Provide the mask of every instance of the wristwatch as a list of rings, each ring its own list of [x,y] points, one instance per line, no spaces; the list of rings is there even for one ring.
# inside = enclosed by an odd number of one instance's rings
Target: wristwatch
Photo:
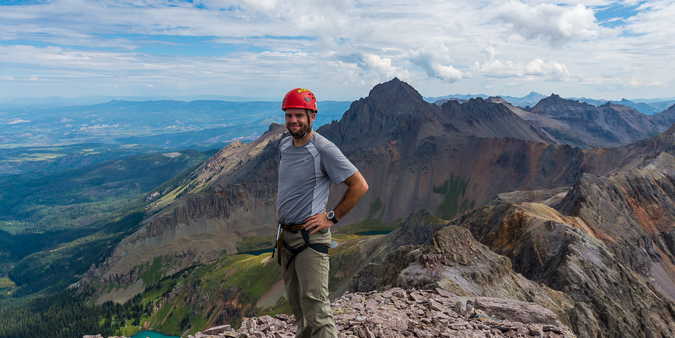
[[[327,218],[335,224],[339,223],[338,222],[338,220],[335,216],[335,212],[331,210],[327,214]]]

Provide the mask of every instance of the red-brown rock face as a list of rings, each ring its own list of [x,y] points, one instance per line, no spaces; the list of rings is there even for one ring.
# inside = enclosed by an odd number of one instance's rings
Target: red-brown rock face
[[[562,200],[556,192],[542,193],[536,198],[527,198],[527,193],[504,194],[482,207],[452,222],[468,228],[478,240],[495,252],[509,257],[515,270],[531,280],[545,284],[570,296],[576,305],[569,312],[572,327],[578,335],[591,337],[600,335],[614,337],[635,336],[646,332],[657,337],[669,337],[675,333],[673,304],[675,282],[673,234],[675,229],[675,159],[667,153],[657,153],[638,166],[606,177],[584,174]],[[546,204],[530,202],[546,200]]]

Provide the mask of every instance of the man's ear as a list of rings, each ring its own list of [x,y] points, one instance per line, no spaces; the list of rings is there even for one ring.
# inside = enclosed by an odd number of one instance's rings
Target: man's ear
[[[311,121],[309,122],[314,122],[317,113],[314,111],[310,110],[310,114],[309,114]]]

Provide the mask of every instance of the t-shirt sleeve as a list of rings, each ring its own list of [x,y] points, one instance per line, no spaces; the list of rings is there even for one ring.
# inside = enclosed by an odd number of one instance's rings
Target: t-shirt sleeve
[[[338,185],[348,178],[355,174],[358,170],[343,154],[338,147],[333,144],[330,144],[321,151],[321,165],[322,169],[329,177],[333,183],[333,184]]]

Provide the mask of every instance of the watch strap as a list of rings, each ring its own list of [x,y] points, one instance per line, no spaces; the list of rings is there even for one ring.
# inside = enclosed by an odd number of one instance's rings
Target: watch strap
[[[327,214],[327,218],[333,222],[335,224],[339,223],[338,222],[338,220],[335,216],[335,212],[331,210]]]

